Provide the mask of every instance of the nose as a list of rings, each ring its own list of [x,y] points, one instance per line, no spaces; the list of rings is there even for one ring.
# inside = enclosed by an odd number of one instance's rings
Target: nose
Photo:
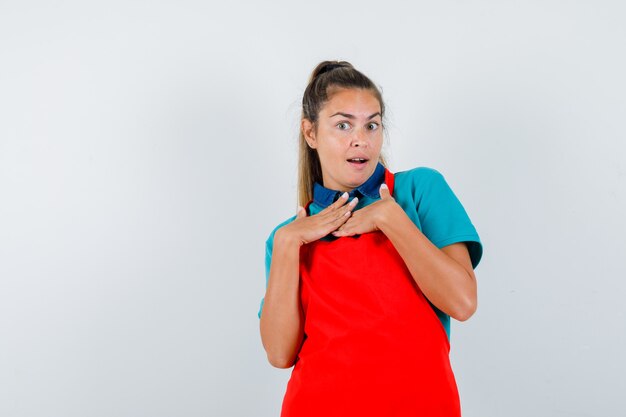
[[[356,129],[353,135],[352,140],[352,146],[356,147],[360,147],[367,146],[367,140],[366,133],[361,130],[363,129]]]

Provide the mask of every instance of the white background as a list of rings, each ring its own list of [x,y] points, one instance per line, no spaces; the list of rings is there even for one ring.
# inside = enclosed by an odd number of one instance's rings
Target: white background
[[[476,271],[479,287],[479,311],[466,323],[452,322],[451,355],[465,417],[620,416],[626,408],[625,311],[626,151],[626,7],[619,1],[495,1],[210,2],[204,1],[0,2],[0,416],[40,416],[277,416],[290,371],[270,367],[261,343],[257,313],[265,289],[264,242],[273,227],[296,212],[296,145],[299,103],[311,70],[323,59],[347,59],[382,87],[388,110],[389,135],[385,148],[393,172],[426,165],[440,171],[461,200],[484,243],[484,256]]]

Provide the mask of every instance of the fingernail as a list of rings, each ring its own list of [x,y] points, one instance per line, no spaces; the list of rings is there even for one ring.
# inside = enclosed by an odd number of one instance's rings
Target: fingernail
[[[355,205],[358,203],[358,197],[354,197],[350,203],[350,204]]]
[[[387,183],[382,183],[381,186],[381,188],[383,188],[387,189],[389,187],[385,184]]]
[[[349,194],[346,192],[344,192],[341,196],[341,198],[347,198]]]

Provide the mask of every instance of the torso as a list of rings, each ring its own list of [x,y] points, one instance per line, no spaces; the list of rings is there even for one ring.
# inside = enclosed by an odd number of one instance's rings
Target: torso
[[[304,329],[305,337],[294,366],[284,398],[281,417],[334,416],[391,416],[418,415],[455,417],[461,414],[456,382],[449,363],[449,344],[445,329],[412,277],[404,262],[387,237],[380,231],[354,237],[345,237],[330,241],[316,241],[301,247],[300,292],[305,319]],[[386,180],[393,193],[393,175],[387,171]]]

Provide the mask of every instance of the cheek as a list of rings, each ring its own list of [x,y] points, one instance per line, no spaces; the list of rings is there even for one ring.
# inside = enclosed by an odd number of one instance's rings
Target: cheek
[[[378,149],[382,148],[383,142],[383,137],[381,133],[376,139],[376,145]]]
[[[327,142],[325,144],[325,150],[328,155],[332,154],[338,156],[341,154],[345,153],[347,147],[349,147],[349,142],[340,136],[335,136],[327,138]]]

